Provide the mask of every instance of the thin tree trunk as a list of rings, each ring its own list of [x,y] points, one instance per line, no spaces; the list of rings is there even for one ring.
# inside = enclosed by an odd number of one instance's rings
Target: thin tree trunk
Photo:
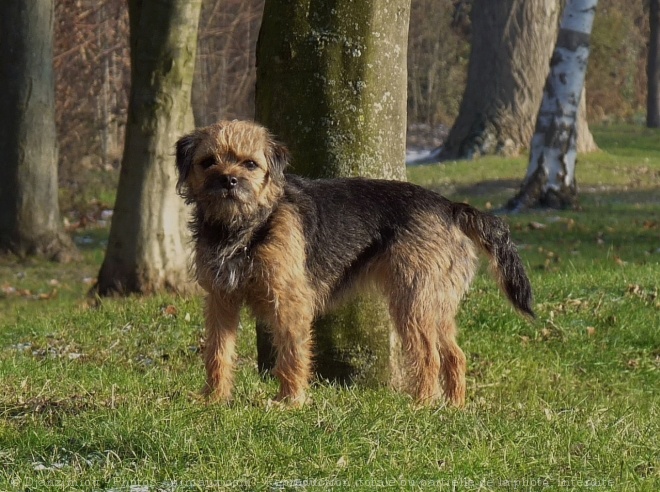
[[[410,10],[410,0],[377,0],[373,2],[326,2],[267,0],[258,46],[256,117],[292,149],[294,172],[311,177],[360,176],[405,180],[406,76],[407,32]],[[396,386],[401,383],[401,365],[386,304],[373,296],[366,295],[334,314],[322,318],[315,323],[317,371],[323,376],[345,381],[354,380],[370,383],[393,382]],[[270,344],[264,327],[259,327],[260,366],[267,369]]]
[[[97,290],[100,295],[138,293],[149,293],[165,289],[185,292],[193,287],[188,274],[189,245],[187,227],[188,210],[175,192],[176,179],[174,156],[174,144],[179,137],[194,126],[190,102],[198,23],[201,0],[129,0],[131,43],[131,88],[125,144],[119,184],[106,256],[99,274]]]
[[[649,13],[650,29],[650,33],[647,65],[647,126],[650,128],[656,128],[660,127],[660,0],[650,0],[650,9]]]
[[[60,261],[67,261],[77,256],[75,247],[63,230],[58,201],[57,145],[55,123],[53,56],[53,27],[54,5],[52,0],[36,1],[3,1],[0,10],[0,111],[0,153],[3,161],[0,167],[0,250],[14,252],[20,256],[39,255]]]
[[[577,125],[577,116],[586,73],[586,69],[590,51],[589,40],[598,0],[568,0],[564,12],[554,52],[550,64],[550,73],[547,80],[534,134],[531,145],[529,164],[526,177],[518,194],[505,205],[507,209],[518,210],[535,206],[555,208],[566,208],[575,206],[577,202],[577,186],[575,176]]]

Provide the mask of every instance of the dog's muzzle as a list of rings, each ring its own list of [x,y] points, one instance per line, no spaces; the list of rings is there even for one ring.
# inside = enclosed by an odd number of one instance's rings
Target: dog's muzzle
[[[208,178],[205,183],[205,187],[206,191],[212,194],[218,194],[224,197],[236,195],[239,179],[235,176],[225,174],[221,175],[218,175]]]

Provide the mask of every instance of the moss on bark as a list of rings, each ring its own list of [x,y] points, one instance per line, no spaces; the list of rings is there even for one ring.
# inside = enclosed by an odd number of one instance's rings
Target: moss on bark
[[[145,1],[133,0],[129,2],[131,38],[131,87],[125,144],[114,214],[105,259],[99,274],[98,293],[102,295],[110,294],[149,293],[163,289],[185,291],[193,289],[188,273],[189,245],[187,227],[188,211],[175,191],[176,175],[174,157],[174,144],[181,135],[192,128],[191,92],[199,15],[201,0],[190,1],[184,0]]]
[[[257,53],[256,119],[276,134],[292,151],[294,172],[310,177],[361,176],[405,180],[406,80],[407,33],[410,10],[410,0],[379,0],[372,2],[354,2],[346,0],[327,2],[267,0]],[[320,375],[343,381],[358,380],[365,384],[400,383],[400,362],[391,334],[392,328],[385,305],[366,294],[355,302],[315,323],[318,368]],[[266,368],[267,343],[261,350],[262,368]]]
[[[10,251],[20,256],[38,255],[60,261],[67,261],[77,256],[77,250],[63,229],[58,201],[58,150],[55,123],[55,104],[53,62],[53,2],[44,0],[40,2],[4,2],[0,8],[0,75],[0,116],[3,122],[0,134],[0,154],[3,160],[0,170],[0,251]]]

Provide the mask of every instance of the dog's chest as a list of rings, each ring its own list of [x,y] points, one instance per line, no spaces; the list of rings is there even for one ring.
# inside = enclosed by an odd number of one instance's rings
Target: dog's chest
[[[253,261],[249,254],[248,249],[244,247],[228,248],[220,246],[213,247],[201,245],[196,251],[196,269],[198,280],[203,287],[208,290],[220,289],[230,293],[243,286],[251,275],[253,268]]]

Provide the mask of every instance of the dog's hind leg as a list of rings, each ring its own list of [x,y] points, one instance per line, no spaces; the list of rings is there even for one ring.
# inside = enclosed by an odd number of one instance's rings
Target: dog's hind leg
[[[466,384],[465,376],[466,368],[466,358],[463,352],[456,342],[456,327],[452,313],[442,313],[439,317],[438,333],[439,345],[439,349],[442,359],[442,373],[445,396],[450,404],[457,407],[463,406],[465,402]]]
[[[390,311],[409,363],[409,375],[411,379],[411,391],[413,396],[419,403],[428,404],[435,402],[440,395],[439,386],[440,369],[441,365],[440,355],[437,349],[438,344],[435,317],[433,313],[433,306],[427,306],[422,292],[418,291],[406,292],[397,291],[390,294]]]

